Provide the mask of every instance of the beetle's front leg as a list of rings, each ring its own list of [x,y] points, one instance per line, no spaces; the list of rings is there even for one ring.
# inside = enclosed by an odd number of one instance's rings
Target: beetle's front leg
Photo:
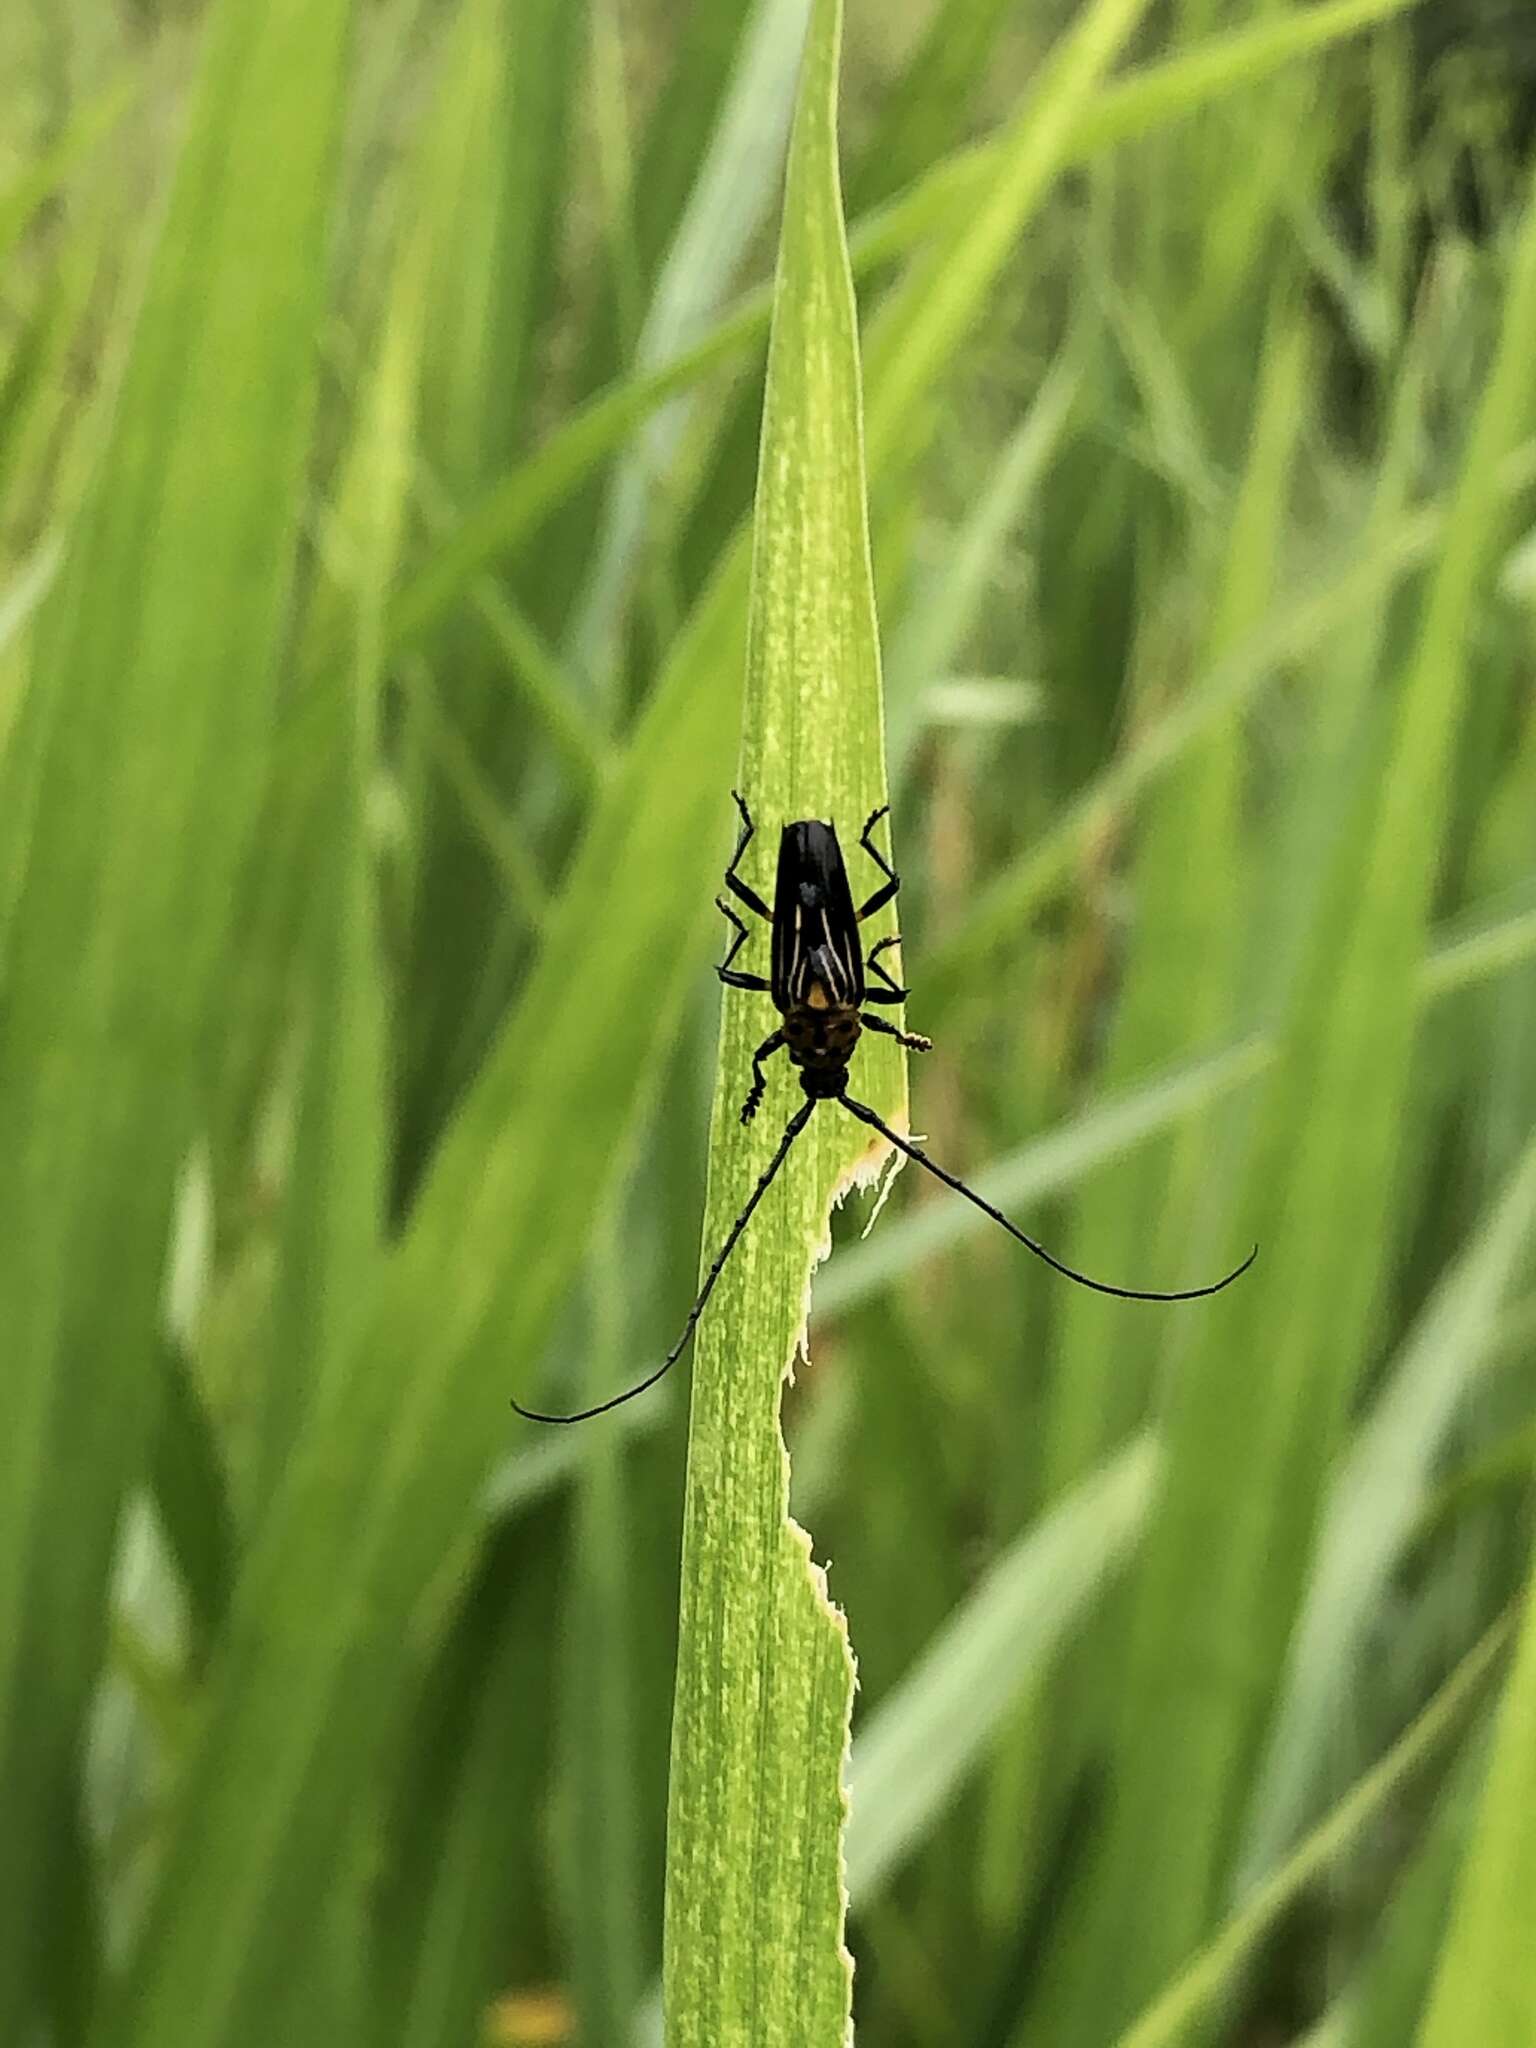
[[[896,896],[901,885],[898,873],[873,842],[870,836],[874,827],[888,812],[890,807],[887,803],[874,811],[866,821],[859,843],[887,878],[860,907],[857,913],[858,920],[862,922],[874,914]]]
[[[732,795],[742,818],[742,828],[735,851],[724,875],[725,886],[747,907],[767,921],[772,922],[772,913],[764,900],[737,872],[739,864],[756,830],[745,799],[734,789]]]
[[[763,1063],[784,1046],[785,1041],[782,1030],[777,1030],[760,1045],[752,1055],[753,1083],[740,1112],[740,1120],[743,1125],[750,1123],[760,1106],[766,1087],[766,1079],[763,1069]]]

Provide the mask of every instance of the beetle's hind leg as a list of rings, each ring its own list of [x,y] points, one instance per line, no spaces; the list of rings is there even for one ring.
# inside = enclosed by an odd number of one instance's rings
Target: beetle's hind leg
[[[893,1038],[910,1051],[925,1052],[933,1049],[933,1042],[924,1036],[903,1031],[894,1026],[881,1017],[860,1012],[860,1022],[865,1028]]]
[[[766,1086],[766,1078],[763,1071],[763,1063],[784,1046],[785,1041],[782,1030],[777,1030],[760,1045],[752,1055],[753,1077],[752,1086],[741,1108],[740,1120],[743,1125],[750,1123],[755,1116],[763,1098]]]
[[[899,874],[872,841],[871,836],[874,827],[888,812],[890,807],[887,803],[875,810],[865,824],[859,843],[887,878],[860,907],[857,913],[858,920],[862,922],[874,914],[897,895],[901,885]]]
[[[738,915],[722,897],[716,897],[716,906],[734,928],[735,934],[725,959],[714,970],[724,984],[757,993],[770,993],[770,983],[763,977],[732,968],[731,963],[750,936],[748,929]]]
[[[867,972],[872,971],[885,985],[880,989],[866,989],[865,1000],[879,1002],[903,1002],[910,994],[910,990],[898,984],[878,958],[881,953],[900,943],[900,934],[893,934],[878,942],[866,957],[864,964]]]
[[[773,914],[766,902],[737,872],[741,860],[755,833],[755,827],[746,802],[739,792],[733,790],[732,795],[742,818],[742,827],[738,842],[724,875],[725,885],[736,898],[756,914],[771,923]]]

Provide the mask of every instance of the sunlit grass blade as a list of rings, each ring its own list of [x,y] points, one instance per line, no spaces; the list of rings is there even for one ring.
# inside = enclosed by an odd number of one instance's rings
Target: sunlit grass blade
[[[1436,1457],[1453,1418],[1477,1384],[1478,1369],[1492,1357],[1500,1313],[1536,1221],[1536,1147],[1532,1144],[1464,1254],[1436,1289],[1357,1434],[1332,1493],[1306,1600],[1296,1626],[1286,1683],[1256,1790],[1233,1888],[1239,1898],[1278,1860],[1304,1819],[1329,1728],[1345,1710],[1367,1648],[1368,1621],[1385,1600],[1388,1581],[1424,1514]]]
[[[907,54],[901,74],[881,104],[878,121],[848,181],[848,204],[859,211],[896,191],[940,160],[958,143],[975,94],[983,84],[1010,11],[1007,0],[944,0],[929,16],[923,32]]]
[[[522,540],[657,408],[760,343],[769,323],[770,295],[764,290],[751,294],[681,356],[598,393],[540,447],[466,509],[462,521],[401,593],[393,614],[393,630],[402,643],[421,637],[449,612],[484,567]],[[1102,86],[1064,139],[1063,161],[1083,161],[1180,117],[1410,8],[1421,0],[1334,0],[1215,38],[1200,47]],[[909,253],[931,235],[965,219],[998,172],[1004,144],[1000,138],[932,168],[904,195],[850,231],[850,256],[861,277]]]
[[[1139,818],[1132,878],[1138,908],[1102,1074],[1107,1087],[1161,1067],[1189,1046],[1209,1043],[1238,1007],[1246,904],[1252,890],[1242,823],[1243,723],[1231,715],[1212,721],[1150,792]],[[1198,633],[1194,686],[1244,641],[1271,606],[1302,410],[1307,355],[1295,326],[1283,319],[1266,350],[1244,473],[1225,520],[1200,523],[1212,589]],[[1143,1284],[1179,1286],[1189,1240],[1205,1245],[1199,1193],[1213,1182],[1214,1120],[1198,1116],[1183,1123],[1171,1146],[1152,1146],[1088,1186],[1074,1221],[1071,1258],[1088,1272],[1173,1274]],[[1075,1290],[1061,1302],[1062,1329],[1046,1432],[1045,1495],[1094,1466],[1140,1414],[1165,1329],[1152,1326],[1129,1305]],[[1158,626],[1151,626],[1145,658],[1151,673],[1141,692],[1154,722],[1160,709]],[[1222,1241],[1208,1250],[1219,1268],[1230,1246]]]
[[[0,2036],[25,2035],[29,1947],[51,1919],[52,1853],[101,1639],[102,1608],[120,1500],[143,1455],[156,1389],[155,1329],[174,1175],[194,1126],[205,1049],[218,1032],[233,883],[252,829],[264,769],[283,612],[309,446],[313,369],[350,8],[344,0],[282,0],[260,11],[224,4],[212,10],[186,135],[112,423],[58,583],[38,627],[32,688],[40,694],[25,862],[6,943],[5,1059],[0,1062],[0,1299],[5,1300],[8,1424],[0,1438],[0,1772],[9,1788],[0,1855]]]
[[[441,69],[409,185],[425,234],[430,313],[421,348],[419,441],[428,472],[457,507],[479,493],[522,447],[559,270],[555,260],[586,8],[563,0],[461,0],[444,27]],[[409,721],[403,772],[413,832],[403,1004],[394,1056],[402,1104],[401,1177],[413,1180],[483,1058],[536,930],[537,860],[519,861],[516,823],[497,829],[496,813],[518,781],[520,722],[500,672],[501,652],[472,607],[459,612],[422,651],[430,686],[414,696],[428,710]],[[465,814],[465,787],[482,787],[490,800],[474,817]]]
[[[1070,161],[1086,160],[1119,143],[1145,135],[1347,39],[1376,24],[1425,4],[1425,0],[1325,0],[1325,4],[1295,8],[1214,36],[1159,62],[1141,66],[1106,84],[1082,112],[1069,140]],[[987,170],[1001,142],[994,138],[941,160],[856,230],[851,243],[856,270],[884,261],[965,214],[987,182]]]
[[[29,627],[57,577],[61,561],[59,544],[49,541],[35,551],[0,591],[0,959],[4,951],[6,930],[23,875],[38,749],[43,735],[42,707],[36,697],[27,705],[31,672]]]
[[[558,0],[464,0],[447,25],[421,180],[422,205],[429,222],[431,272],[428,285],[436,313],[423,364],[423,441],[453,491],[477,484],[516,447],[533,373],[534,341],[552,293],[554,230],[562,179],[564,140],[584,8]]]
[[[922,255],[890,296],[871,332],[869,347],[870,402],[868,428],[871,468],[882,466],[910,433],[913,408],[926,396],[939,370],[950,360],[995,283],[1005,258],[1069,155],[1073,132],[1103,75],[1118,57],[1146,10],[1148,0],[1094,0],[1072,22],[1040,66],[1024,104],[996,145],[986,180],[978,180],[968,207],[954,209],[950,235]]]
[[[1444,542],[1456,505],[1448,498],[1414,510],[1319,590],[1284,603],[1208,669],[1173,707],[1154,720],[1067,805],[1050,829],[980,890],[957,928],[928,954],[924,976],[929,1018],[941,1022],[965,984],[983,972],[995,944],[1021,929],[1032,911],[1065,879],[1073,860],[1143,792],[1171,770],[1212,726],[1254,703],[1288,663],[1313,653],[1328,635],[1343,630],[1364,607],[1378,603],[1410,573],[1422,568]],[[1536,448],[1523,444],[1506,457],[1488,486],[1501,504],[1516,500],[1536,474]]]
[[[713,322],[776,196],[809,0],[757,0],[693,186],[658,271],[635,347],[635,368],[642,373],[660,368],[683,353]],[[680,398],[645,425],[611,480],[581,606],[568,638],[588,672],[601,681],[607,678],[618,617],[632,580],[642,569],[658,479],[687,424],[691,404]]]
[[[323,1370],[376,1277],[386,1209],[386,1027],[384,982],[367,808],[379,736],[387,598],[406,528],[421,344],[428,316],[423,237],[406,233],[358,408],[353,442],[344,459],[324,533],[328,577],[309,612],[310,694],[322,701],[310,833],[303,869],[305,908],[295,1019],[297,1083],[293,1133],[287,1160],[259,1430],[255,1487],[263,1506],[287,1462],[306,1407],[324,1396]],[[334,672],[323,666],[332,647],[348,650]]]
[[[829,1103],[811,1123],[723,1277],[698,1335],[691,1411],[668,1831],[664,1997],[668,2048],[713,2048],[731,2042],[838,2048],[848,2032],[851,1966],[843,1943],[842,1778],[854,1678],[845,1625],[787,1510],[787,1466],[777,1413],[784,1374],[801,1339],[810,1273],[825,1249],[833,1193],[871,1165],[863,1130]],[[865,503],[857,329],[838,189],[836,123],[841,0],[816,0],[802,65],[785,192],[754,528],[740,784],[764,827],[750,872],[767,888],[779,824],[803,817],[833,820],[851,861],[863,822],[885,798],[879,664]],[[710,1260],[802,1098],[781,1062],[750,1136],[741,1135],[739,1109],[753,1047],[765,1034],[762,1003],[731,991],[724,1007],[703,1242]],[[905,1089],[897,1050],[885,1040],[860,1049],[855,1087],[889,1119],[905,1121]]]
[[[1487,1780],[1459,1884],[1452,1921],[1419,2041],[1423,2048],[1458,2048],[1469,2040],[1487,2041],[1491,2048],[1516,2048],[1536,2031],[1536,1960],[1525,1934],[1529,1901],[1536,1893],[1536,1698],[1536,1607],[1528,1587],[1516,1660],[1500,1704]],[[1536,208],[1534,204],[1526,238],[1536,243]]]
[[[922,1839],[1029,1690],[1045,1677],[1062,1642],[1082,1620],[1139,1535],[1156,1477],[1156,1445],[1143,1437],[1085,1479],[998,1559],[919,1661],[856,1734],[850,1770],[849,1889],[855,1905],[862,1907]]]
[[[639,1831],[636,1665],[645,1648],[636,1602],[633,1519],[639,1506],[624,1438],[609,1425],[577,1432],[583,1454],[573,1507],[571,1555],[561,1657],[557,1752],[572,1843],[565,1897],[573,2002],[582,2034],[593,2040],[622,2040],[643,1986],[648,1955],[642,1925],[643,1878]],[[578,1384],[584,1400],[594,1404],[639,1375],[628,1371],[636,1291],[623,1251],[623,1203],[615,1199],[598,1225],[589,1266],[587,1370]]]
[[[1489,1629],[1391,1749],[1359,1781],[1244,1907],[1230,1918],[1190,1964],[1118,2039],[1114,2048],[1176,2048],[1188,2038],[1192,2023],[1218,2009],[1260,1940],[1295,1899],[1325,1871],[1417,1772],[1460,1734],[1509,1641],[1512,1627],[1507,1618]],[[1479,2037],[1513,2044],[1524,2036],[1512,2032]]]
[[[945,549],[944,556],[908,603],[901,628],[888,645],[886,702],[893,787],[900,791],[910,779],[914,753],[923,733],[923,693],[955,668],[1013,530],[1066,430],[1080,373],[1070,354],[1063,354],[1045,379],[1024,418],[1002,448],[978,500]]]
[[[254,2048],[265,2042],[272,1983],[288,1977],[349,1847],[349,1825],[364,1808],[402,1682],[397,1649],[449,1553],[476,1533],[475,1501],[513,1425],[507,1398],[527,1393],[555,1312],[579,1269],[600,1184],[571,1162],[612,1160],[666,1053],[710,911],[708,877],[724,846],[717,753],[718,678],[734,651],[720,632],[699,635],[679,657],[687,684],[659,702],[604,793],[551,913],[541,954],[485,1070],[452,1124],[370,1303],[321,1370],[328,1390],[323,1412],[311,1412],[239,1588],[143,1952],[135,1969],[123,2042],[146,2048],[186,2025],[207,2048]]]
[[[1233,1808],[1264,1732],[1312,1546],[1324,1488],[1366,1354],[1372,1316],[1398,1223],[1400,1145],[1415,1021],[1414,993],[1434,877],[1451,817],[1450,769],[1473,681],[1469,650],[1476,607],[1494,572],[1505,515],[1496,482],[1503,457],[1528,428],[1531,352],[1536,346],[1536,208],[1531,209],[1513,250],[1498,342],[1464,446],[1439,557],[1370,775],[1359,773],[1317,891],[1279,1032],[1279,1057],[1257,1110],[1243,1233],[1264,1246],[1254,1272],[1200,1316],[1167,1404],[1168,1485],[1150,1524],[1139,1573],[1114,1758],[1118,1800],[1101,1848],[1092,1908],[1074,1934],[1066,2008],[1089,2033],[1109,2031],[1201,1938],[1222,1891],[1233,1846]],[[1136,1846],[1164,1833],[1177,1806],[1177,1860],[1150,1889],[1138,1869]],[[1120,1965],[1110,1982],[1094,1959],[1107,1938],[1119,1942]]]
[[[143,86],[138,74],[125,74],[103,89],[82,107],[45,153],[28,167],[26,173],[0,190],[0,264],[4,263],[34,217],[114,130]]]
[[[1498,1704],[1495,1699],[1480,1713],[1440,1789],[1426,1827],[1410,1861],[1399,1872],[1367,1956],[1319,2028],[1297,2048],[1395,2048],[1412,2039],[1427,2002],[1486,1771],[1491,1728]]]

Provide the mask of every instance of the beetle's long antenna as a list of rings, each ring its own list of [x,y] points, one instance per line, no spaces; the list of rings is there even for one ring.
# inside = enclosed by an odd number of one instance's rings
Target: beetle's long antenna
[[[1258,1255],[1257,1244],[1237,1267],[1216,1282],[1199,1288],[1168,1292],[1126,1288],[1099,1281],[1067,1265],[1010,1221],[1004,1214],[930,1158],[922,1149],[893,1130],[871,1109],[845,1094],[839,1099],[852,1114],[881,1133],[894,1146],[974,1204],[1052,1268],[1074,1282],[1098,1292],[1123,1299],[1171,1302],[1201,1298],[1220,1292],[1249,1268]]]
[[[816,1107],[816,1098],[808,1098],[789,1122],[775,1152],[729,1232],[706,1277],[678,1339],[659,1367],[631,1388],[592,1407],[571,1414],[555,1414],[532,1410],[513,1399],[510,1405],[524,1418],[543,1423],[567,1424],[585,1421],[611,1410],[649,1390],[671,1369],[683,1352],[730,1255],[750,1219]]]

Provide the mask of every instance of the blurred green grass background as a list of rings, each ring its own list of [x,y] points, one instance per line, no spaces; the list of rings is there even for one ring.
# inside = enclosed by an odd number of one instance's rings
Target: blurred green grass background
[[[0,17],[0,2039],[25,2043],[625,2044],[653,2039],[686,1396],[682,1386],[567,1441],[516,1424],[508,1393],[570,1406],[639,1375],[669,1344],[694,1287],[718,1001],[711,896],[730,844],[743,648],[738,536],[752,503],[769,277],[804,0],[299,0],[33,5]],[[867,1239],[851,1212],[814,1297],[811,1361],[785,1403],[795,1492],[859,1655],[849,1864],[859,2037],[874,2048],[1106,2048],[1117,2040],[1372,2048],[1536,2040],[1536,1642],[1520,1628],[1536,1450],[1536,696],[1532,682],[1536,444],[1536,22],[1516,0],[1162,1],[1062,134],[1026,98],[1069,0],[848,6],[841,131],[871,406],[871,501],[911,1026],[939,1040],[913,1077],[914,1126],[1074,1263],[1137,1286],[1193,1285],[1262,1239],[1260,1266],[1221,1302],[1166,1311],[1076,1294],[910,1172]],[[994,207],[1010,228],[995,281],[960,274],[961,228]]]

